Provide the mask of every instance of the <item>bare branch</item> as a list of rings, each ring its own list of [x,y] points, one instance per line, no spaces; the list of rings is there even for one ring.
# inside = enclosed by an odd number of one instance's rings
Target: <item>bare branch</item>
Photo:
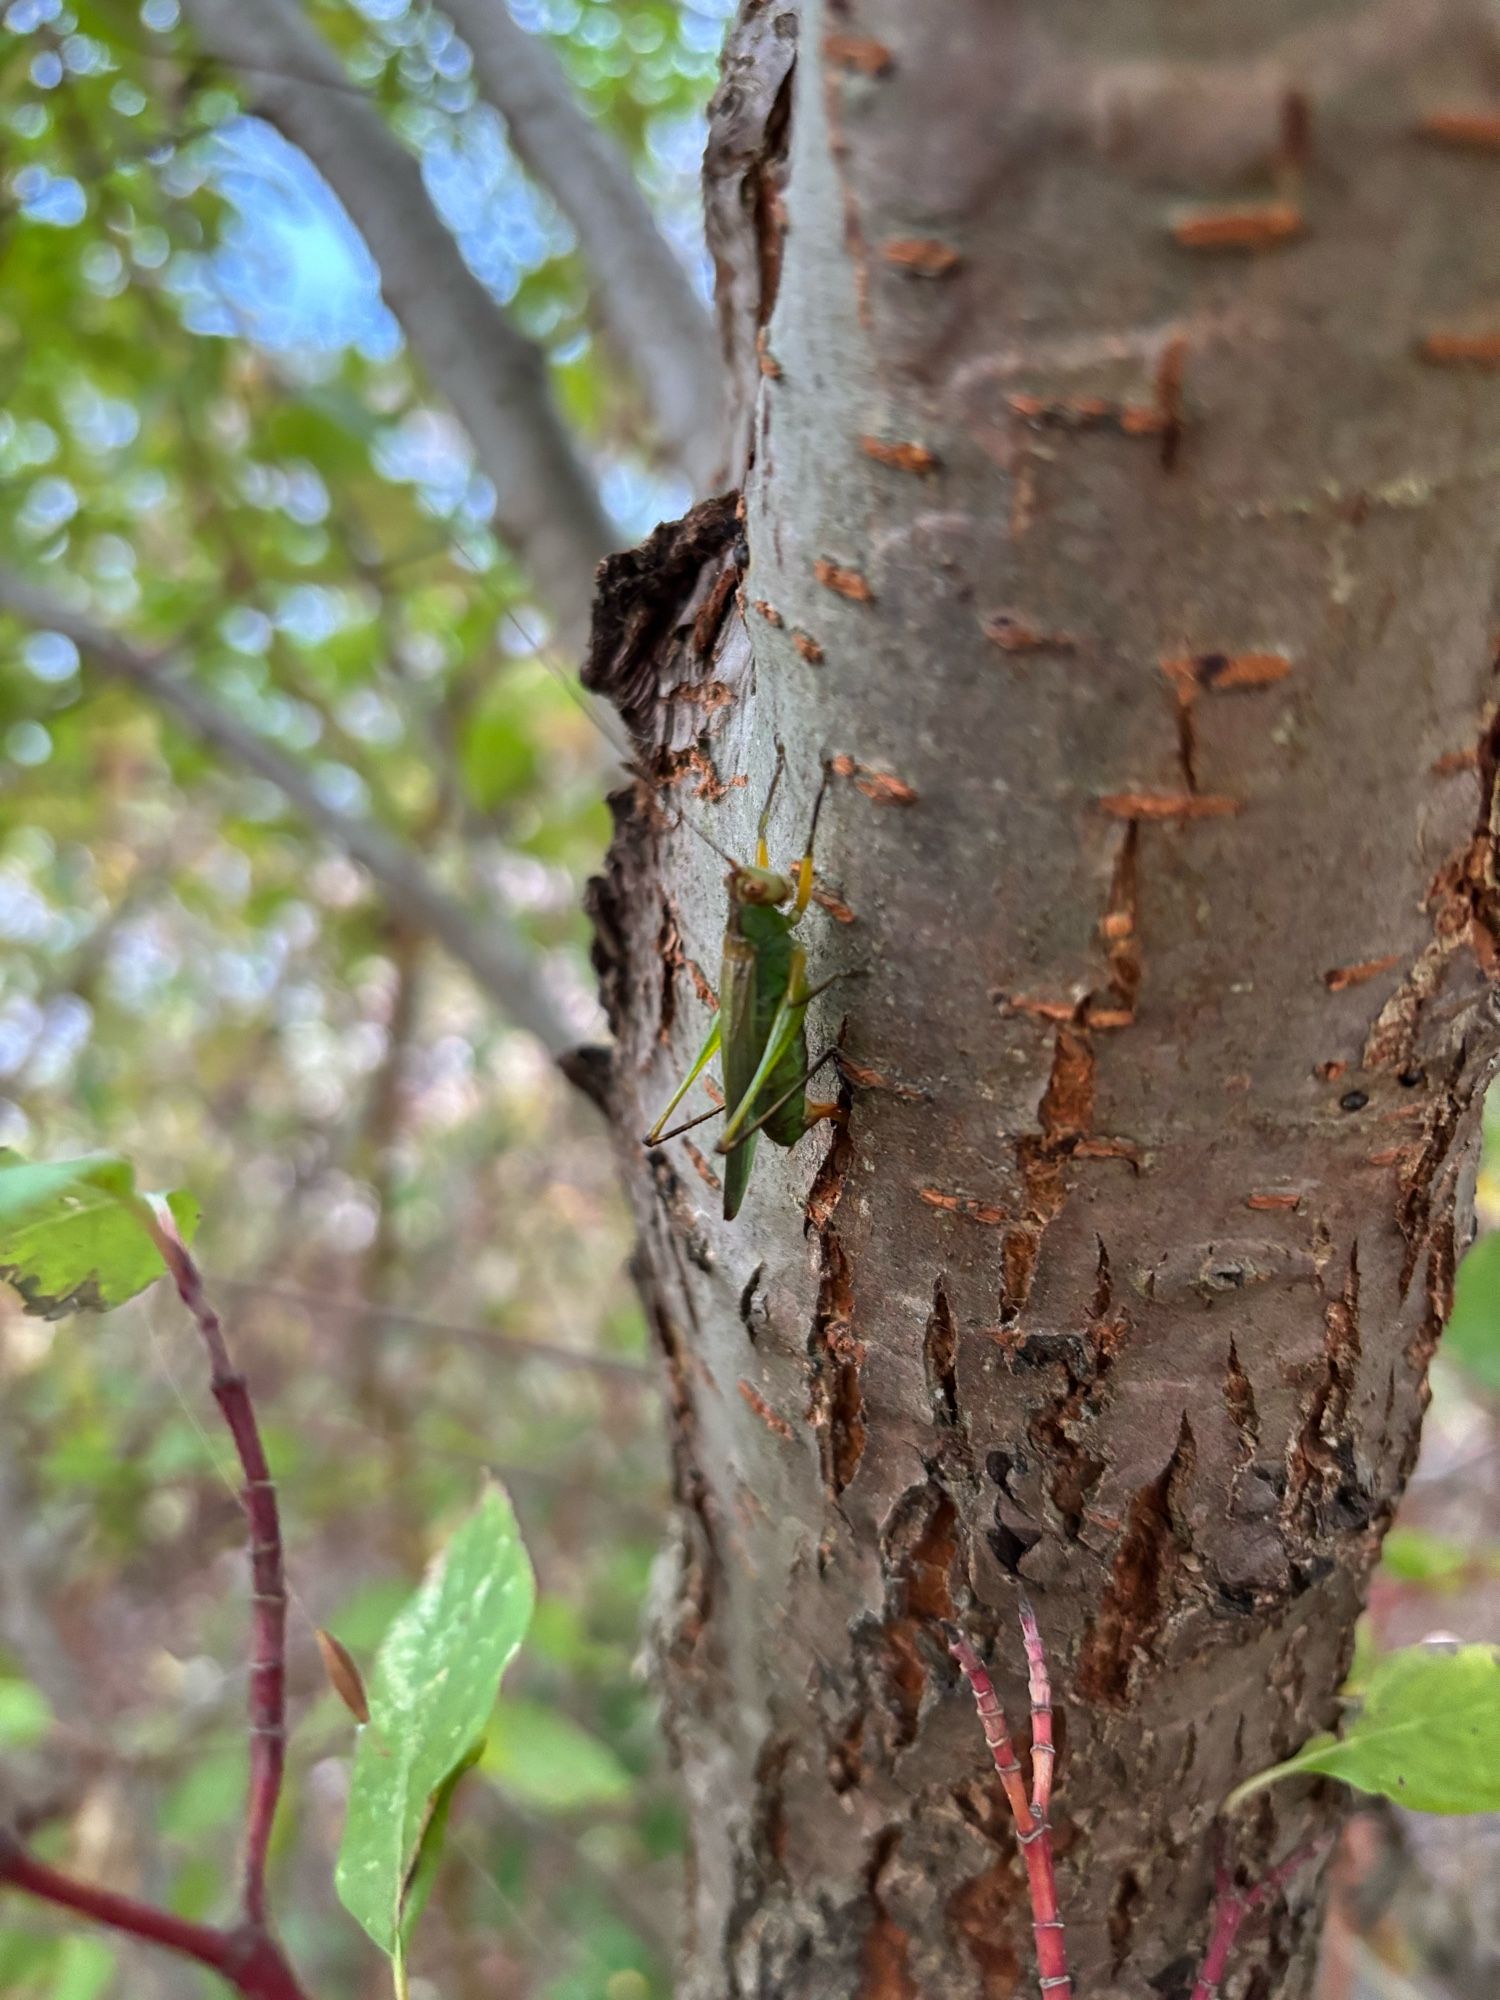
[[[0,567],[0,608],[40,627],[66,634],[97,669],[129,684],[234,763],[271,783],[307,820],[370,873],[395,909],[419,924],[468,969],[485,992],[510,1019],[536,1036],[554,1057],[575,1048],[578,1039],[542,987],[531,953],[496,909],[472,914],[434,879],[414,852],[381,828],[331,806],[304,765],[246,727],[184,674],[169,670],[169,656],[148,655],[22,577]]]
[[[433,382],[463,423],[497,495],[496,528],[531,571],[570,652],[579,652],[588,627],[594,565],[614,542],[594,486],[554,406],[543,352],[515,330],[471,271],[427,196],[419,166],[364,97],[352,93],[338,60],[291,0],[187,0],[186,11],[203,49],[241,75],[249,104],[310,158],[349,213],[379,266],[383,294]]]
[[[654,219],[627,161],[581,107],[548,44],[516,24],[503,0],[444,0],[444,8],[471,49],[480,91],[505,120],[514,152],[533,177],[551,193],[577,234],[606,330],[641,382],[670,453],[692,482],[696,497],[710,490],[722,455],[723,371],[711,319]]]

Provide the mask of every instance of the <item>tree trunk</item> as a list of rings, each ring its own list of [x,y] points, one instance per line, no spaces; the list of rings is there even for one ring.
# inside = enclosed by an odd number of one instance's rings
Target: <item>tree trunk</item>
[[[1024,1882],[972,1710],[945,1657],[938,1620],[958,1619],[992,1655],[1008,1708],[1026,1712],[1014,1613],[1021,1581],[1034,1597],[1058,1686],[1057,1849],[1080,1995],[1184,1995],[1207,1934],[1213,1818],[1229,1786],[1331,1724],[1367,1576],[1416,1449],[1428,1368],[1468,1229],[1478,1107],[1497,1044],[1495,566],[1500,380],[1418,346],[1482,299],[1500,256],[1500,162],[1420,140],[1416,119],[1479,88],[1468,11],[1413,0],[1161,8],[1144,0],[863,0],[858,13],[747,4],[711,119],[709,213],[748,452],[742,512],[712,504],[606,570],[591,677],[615,693],[659,784],[617,800],[618,836],[596,896],[600,973],[621,1047],[606,1089],[640,1221],[639,1276],[667,1370],[680,1531],[661,1646],[668,1724],[686,1783],[693,1838],[684,1996],[697,2000],[992,2000],[1034,1990]],[[747,859],[778,737],[789,755],[771,832],[777,862],[800,852],[822,756],[838,760],[817,849],[826,902],[806,922],[813,972],[868,967],[813,1006],[815,1052],[847,1017],[845,1127],[760,1156],[743,1214],[719,1220],[709,1126],[648,1155],[636,1143],[705,1030],[724,918],[723,865],[682,816]],[[1230,1992],[1297,1997],[1310,1982],[1318,1897],[1303,1888],[1244,1946]],[[1253,1869],[1338,1812],[1331,1789],[1280,1787],[1249,1816],[1236,1852]],[[1248,219],[1200,210],[1173,236],[1174,202],[1259,204]]]

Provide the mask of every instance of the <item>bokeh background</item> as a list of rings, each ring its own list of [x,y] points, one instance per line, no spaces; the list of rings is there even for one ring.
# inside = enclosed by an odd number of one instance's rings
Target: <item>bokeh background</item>
[[[513,1493],[541,1579],[537,1625],[509,1680],[481,1781],[470,1785],[415,1969],[420,2000],[666,2000],[682,1835],[640,1637],[666,1502],[658,1409],[603,1130],[533,1043],[275,788],[212,753],[56,632],[0,617],[0,1144],[40,1157],[111,1148],[204,1204],[200,1251],[257,1394],[280,1486],[293,1591],[291,1768],[275,1860],[281,1928],[311,1991],[338,2000],[385,1993],[388,1974],[331,1893],[351,1725],[324,1682],[311,1633],[324,1624],[364,1657],[488,1467]],[[483,927],[489,914],[525,936],[549,999],[585,1040],[598,1029],[580,892],[603,847],[611,758],[490,522],[493,495],[461,430],[414,369],[363,242],[320,177],[194,49],[172,0],[11,0],[0,19],[0,563],[87,595],[95,617],[163,650],[242,725],[298,761],[331,807],[396,832]],[[220,1914],[233,1873],[245,1770],[241,1522],[194,1335],[173,1303],[154,1294],[103,1321],[38,1322],[0,1298],[0,1806],[79,1870],[200,1917]],[[656,455],[636,394],[599,339],[572,231],[516,162],[448,22],[409,0],[312,0],[305,10],[420,161],[429,195],[481,281],[549,355],[556,389],[623,544],[685,508],[688,488]],[[1441,1358],[1424,1461],[1371,1604],[1370,1643],[1500,1635],[1500,1235],[1466,1268],[1459,1324]],[[708,298],[697,173],[729,0],[511,0],[516,20],[551,43],[578,97],[628,153],[662,228]],[[1347,1846],[1324,1977],[1324,1996],[1492,1993],[1500,1936],[1494,1829],[1365,1815]],[[216,1993],[207,1974],[86,1934],[13,1897],[0,1903],[0,1993],[21,2000]],[[1480,1184],[1484,1221],[1500,1223],[1500,1176]]]

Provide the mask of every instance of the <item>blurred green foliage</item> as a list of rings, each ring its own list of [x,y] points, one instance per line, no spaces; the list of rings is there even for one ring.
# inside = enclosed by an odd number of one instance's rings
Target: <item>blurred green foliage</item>
[[[332,1895],[352,1730],[323,1682],[311,1631],[325,1624],[366,1660],[482,1469],[500,1472],[514,1496],[540,1585],[533,1639],[515,1667],[484,1784],[466,1788],[413,1969],[448,2000],[648,2000],[664,1994],[680,1831],[636,1658],[643,1593],[664,1507],[658,1433],[639,1316],[620,1268],[629,1236],[598,1129],[545,1062],[285,801],[82,662],[68,640],[0,619],[0,1142],[42,1159],[108,1148],[203,1199],[201,1258],[256,1391],[288,1529],[294,1734],[274,1882],[285,1940],[320,1995],[383,1993],[385,1970]],[[600,742],[545,658],[545,621],[487,526],[488,497],[463,438],[411,367],[357,237],[280,141],[243,115],[235,83],[196,58],[172,0],[10,0],[0,24],[0,560],[154,647],[242,723],[306,764],[328,800],[397,834],[476,912],[505,911],[584,1040],[597,1023],[579,893],[606,834]],[[244,1780],[241,1523],[191,1327],[156,1294],[88,1330],[0,1313],[0,1543],[16,1554],[0,1590],[0,1754],[42,1851],[195,1916],[222,1917],[233,1885]],[[653,457],[634,391],[601,349],[570,232],[515,166],[441,14],[397,0],[315,0],[309,13],[423,160],[429,186],[478,273],[540,342],[626,538],[683,501]],[[701,260],[695,162],[725,7],[518,0],[517,17],[550,37],[588,106],[624,144],[688,261]],[[0,1914],[0,1991],[21,2000],[211,1993],[207,1975],[89,1937],[12,1898]]]

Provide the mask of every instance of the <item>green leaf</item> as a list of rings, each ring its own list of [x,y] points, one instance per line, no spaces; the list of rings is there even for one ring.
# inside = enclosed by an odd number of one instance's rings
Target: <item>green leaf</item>
[[[52,1711],[46,1697],[29,1682],[18,1678],[0,1677],[0,1748],[17,1748],[35,1743],[45,1738],[52,1724]]]
[[[525,1804],[555,1811],[622,1802],[632,1790],[630,1774],[608,1746],[555,1710],[538,1703],[505,1700],[495,1709],[479,1768],[509,1794]]]
[[[1475,1552],[1419,1528],[1398,1527],[1391,1530],[1382,1545],[1381,1564],[1385,1572],[1403,1581],[1422,1584],[1441,1589],[1456,1587],[1476,1560]]]
[[[518,723],[515,694],[504,682],[488,688],[467,721],[463,732],[460,760],[466,790],[480,811],[489,811],[522,793],[535,779],[537,753]]]
[[[383,1950],[394,1955],[401,1933],[404,1905],[427,1827],[437,1811],[440,1794],[470,1753],[492,1710],[502,1674],[525,1634],[534,1601],[534,1578],[508,1498],[500,1487],[490,1483],[410,1601],[394,1620],[369,1675],[370,1724],[360,1732],[336,1880],[340,1900]]]
[[[400,1930],[402,1944],[409,1943],[415,1925],[430,1895],[443,1849],[454,1796],[461,1778],[481,1759],[485,1738],[479,1737],[434,1794],[417,1853],[404,1891]]]
[[[1500,1389],[1500,1231],[1482,1236],[1463,1257],[1458,1269],[1453,1310],[1441,1342],[1441,1352],[1445,1359],[1458,1362],[1472,1379],[1485,1388]]]
[[[1441,1814],[1500,1811],[1500,1650],[1490,1646],[1429,1643],[1385,1654],[1375,1663],[1361,1689],[1361,1705],[1340,1737],[1316,1736],[1294,1757],[1246,1781],[1228,1797],[1226,1811],[1281,1777],[1314,1774],[1336,1777],[1362,1791],[1381,1794],[1413,1810]]]
[[[99,2000],[109,1986],[116,1970],[116,1953],[98,1938],[75,1936],[65,1941],[59,1954],[52,2000]]]
[[[164,1266],[141,1219],[142,1195],[138,1193],[130,1163],[109,1154],[56,1163],[27,1163],[8,1150],[0,1149],[0,1277],[14,1285],[29,1313],[53,1321],[78,1311],[107,1311],[123,1303],[163,1274]],[[199,1208],[191,1196],[178,1190],[165,1198],[183,1238],[190,1239],[196,1228]]]

